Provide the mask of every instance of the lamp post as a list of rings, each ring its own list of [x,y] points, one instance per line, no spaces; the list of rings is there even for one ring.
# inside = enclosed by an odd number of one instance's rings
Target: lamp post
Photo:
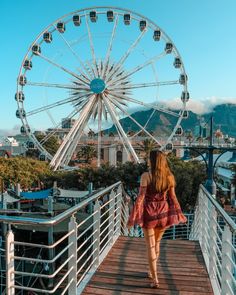
[[[216,195],[216,184],[214,180],[214,169],[217,162],[222,155],[228,151],[232,151],[234,152],[236,151],[236,147],[217,147],[213,145],[213,117],[211,117],[210,122],[210,142],[208,146],[201,146],[197,147],[189,146],[185,146],[184,149],[188,150],[192,150],[199,154],[203,159],[206,165],[207,171],[207,179],[205,183],[206,188],[212,195]],[[213,160],[213,155],[215,150],[221,152],[218,156],[214,162]],[[204,150],[206,154],[205,157],[201,150]],[[186,152],[185,154],[185,159],[186,157]]]

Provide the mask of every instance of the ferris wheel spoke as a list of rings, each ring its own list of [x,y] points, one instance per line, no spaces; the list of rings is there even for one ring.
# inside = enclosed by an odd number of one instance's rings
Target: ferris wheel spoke
[[[103,95],[103,100],[111,116],[114,123],[118,128],[122,136],[130,151],[135,161],[139,163],[139,159],[127,136],[120,123],[118,119],[117,120],[118,116],[115,110],[107,98]]]
[[[92,120],[95,120],[97,116],[98,112],[98,103],[94,106],[91,117],[94,119]]]
[[[108,96],[114,98],[118,103],[123,105],[123,106],[127,107],[127,104],[123,98],[119,97],[119,95],[117,94],[113,94],[111,93],[107,95],[110,95]]]
[[[104,63],[104,66],[102,71],[102,75],[101,75],[103,79],[105,78],[105,74],[107,70],[110,58],[110,55],[112,50],[112,46],[114,39],[118,23],[119,16],[117,13],[113,28],[110,41],[107,51]]]
[[[146,33],[147,32],[147,28],[146,30],[143,30],[136,40],[133,43],[126,52],[121,58],[117,64],[117,65],[110,74],[107,79],[109,81],[111,76],[115,74],[122,66],[127,58],[128,58],[132,51],[136,48],[138,44]]]
[[[125,86],[124,86],[120,83],[121,84],[116,84],[115,87],[112,87],[109,89],[114,90],[119,90],[121,86],[123,90],[124,89],[133,89],[142,88],[153,87],[166,86],[179,84],[179,80],[175,80],[171,81],[167,81],[155,82],[147,83],[133,84]]]
[[[92,56],[94,66],[97,77],[99,75],[98,70],[96,59],[95,53],[94,46],[92,38],[91,31],[89,25],[88,19],[88,15],[85,16],[85,17],[87,29],[89,38],[90,48]]]
[[[106,121],[108,120],[107,111],[105,106],[103,102],[102,104],[102,110],[103,116]]]
[[[98,76],[97,75],[97,71],[95,70],[93,65],[90,65],[92,64],[88,61],[87,60],[87,64],[90,70],[94,77]]]
[[[67,69],[61,65],[56,63],[50,59],[46,57],[41,54],[39,56],[43,59],[49,63],[65,72],[70,75],[74,77],[79,80],[82,84],[83,85],[89,85],[89,82],[82,79],[81,76],[80,76],[73,72],[68,69]]]
[[[90,90],[90,88],[80,87],[82,86],[77,86],[66,84],[51,83],[39,82],[33,82],[29,81],[28,80],[27,85],[32,86],[46,87],[59,88],[65,89],[78,90]]]
[[[139,127],[151,138],[159,145],[161,146],[161,143],[152,135],[138,122],[124,109],[121,105],[117,103],[116,99],[109,98],[109,96],[108,95],[108,99],[110,99],[111,102],[123,112],[127,116]]]
[[[163,108],[161,108],[154,104],[150,103],[148,103],[141,101],[139,101],[139,100],[126,96],[121,97],[125,100],[126,100],[130,102],[144,106],[148,108],[151,108],[163,113],[165,113],[171,115],[175,117],[180,118],[181,116],[180,114]]]
[[[40,107],[36,109],[30,111],[26,113],[27,118],[29,116],[31,116],[41,112],[48,110],[52,108],[56,108],[55,107],[75,101],[84,97],[87,96],[87,92],[86,95],[83,95],[75,98],[74,96],[67,98],[63,100],[60,100],[54,103]]]
[[[56,124],[53,126],[53,130],[46,135],[46,136],[38,143],[43,144],[49,140],[57,131],[57,130],[61,125],[61,120],[60,122]],[[73,110],[65,119],[69,119],[68,120],[73,118],[78,112],[77,110]]]
[[[139,71],[159,60],[165,56],[166,56],[166,52],[164,52],[151,58],[142,64],[138,66],[137,66],[131,70],[126,73],[123,74],[119,76],[114,79],[111,79],[107,84],[107,86],[114,85],[118,82],[123,80],[129,77]]]
[[[82,61],[79,57],[77,53],[74,50],[70,44],[66,39],[63,34],[59,34],[60,36],[63,40],[71,52],[79,62],[84,71],[84,73],[82,70],[78,69],[83,77],[87,80],[88,83],[90,81],[86,75],[85,76],[85,71],[89,77],[92,78],[92,77]],[[55,25],[53,25],[55,29],[56,29]]]
[[[82,111],[79,118],[76,121],[74,125],[63,141],[61,145],[51,161],[50,165],[52,166],[55,171],[59,166],[66,164],[65,163],[65,161],[69,161],[70,155],[72,154],[76,147],[77,143],[81,136],[82,135],[84,123],[88,117],[94,104],[95,100],[94,98],[91,98],[87,103],[83,110]]]

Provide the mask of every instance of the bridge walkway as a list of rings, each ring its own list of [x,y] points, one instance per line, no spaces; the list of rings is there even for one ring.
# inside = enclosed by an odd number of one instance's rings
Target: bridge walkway
[[[152,294],[191,295],[195,294],[208,295],[213,294],[213,292],[207,270],[204,261],[199,243],[196,241],[172,240],[162,240],[161,245],[161,250],[160,259],[158,265],[158,273],[160,284],[160,289],[154,289],[150,288],[150,280],[146,276],[148,265],[147,265],[145,241],[144,238],[126,237],[120,236],[85,288],[82,294],[85,295],[99,294],[104,295],[117,295]]]

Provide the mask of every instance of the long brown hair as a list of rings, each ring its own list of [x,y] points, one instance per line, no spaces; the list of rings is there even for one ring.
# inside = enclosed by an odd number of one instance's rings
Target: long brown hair
[[[165,154],[163,152],[156,150],[152,150],[150,153],[150,160],[152,179],[152,184],[154,188],[155,188],[157,192],[163,192],[167,191],[170,187],[175,186],[175,181],[174,176],[171,171],[168,164]]]

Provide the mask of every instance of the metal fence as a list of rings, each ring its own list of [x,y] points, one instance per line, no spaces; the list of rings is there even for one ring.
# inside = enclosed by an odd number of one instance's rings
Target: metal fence
[[[125,193],[120,182],[91,195],[79,204],[54,217],[48,218],[31,218],[19,216],[8,216],[0,215],[0,222],[4,223],[4,230],[7,235],[0,248],[0,295],[27,294],[33,295],[38,294],[66,294],[71,295],[80,294],[119,236],[124,235],[132,237],[144,237],[141,227],[136,227],[128,232],[126,225],[129,215],[129,207],[125,200]],[[235,278],[236,266],[235,262],[236,252],[236,225],[206,190],[201,186],[199,192],[198,202],[194,214],[185,214],[187,218],[187,224],[172,227],[165,232],[164,239],[186,239],[199,240],[210,276],[215,294],[236,294],[236,282]],[[21,237],[16,226],[27,226],[27,232],[33,233],[37,227],[45,228],[48,236],[45,240],[35,239],[29,239],[25,236]],[[77,217],[89,210],[89,214],[83,216],[82,220]],[[61,226],[62,230],[56,234],[56,226]],[[37,236],[37,229],[35,235]]]
[[[187,218],[187,222],[188,223],[184,224],[175,225],[166,230],[163,236],[163,239],[171,239],[175,240],[176,239],[189,240],[189,238],[194,217],[194,213],[184,213],[184,214]],[[124,229],[124,235],[132,237],[144,237],[144,235],[141,227],[137,226],[134,226],[136,227],[130,229],[130,231],[129,231],[126,229]]]
[[[197,204],[195,211],[194,221],[192,226],[192,230],[190,235],[190,239],[195,240],[199,240],[202,251],[212,284],[214,292],[214,294],[231,295],[236,294],[236,224],[218,203],[202,185],[200,187]]]
[[[121,183],[119,182],[99,192],[94,194],[79,204],[60,214],[55,217],[43,219],[0,215],[0,222],[4,223],[6,227],[6,246],[0,250],[0,261],[4,261],[3,257],[6,252],[6,266],[1,264],[1,295],[26,294],[68,294],[73,295],[81,292],[120,234],[124,233],[124,226],[127,221],[120,218],[125,215],[127,208],[122,197],[123,193]],[[17,238],[14,226],[27,226],[30,232],[30,225],[33,228],[40,226],[47,227],[49,236],[52,238],[47,241],[36,242],[28,242],[26,238],[23,239]],[[66,232],[60,233],[55,240],[54,227],[64,222],[68,224]],[[77,221],[77,214],[81,214],[89,206],[91,212],[80,222]]]

